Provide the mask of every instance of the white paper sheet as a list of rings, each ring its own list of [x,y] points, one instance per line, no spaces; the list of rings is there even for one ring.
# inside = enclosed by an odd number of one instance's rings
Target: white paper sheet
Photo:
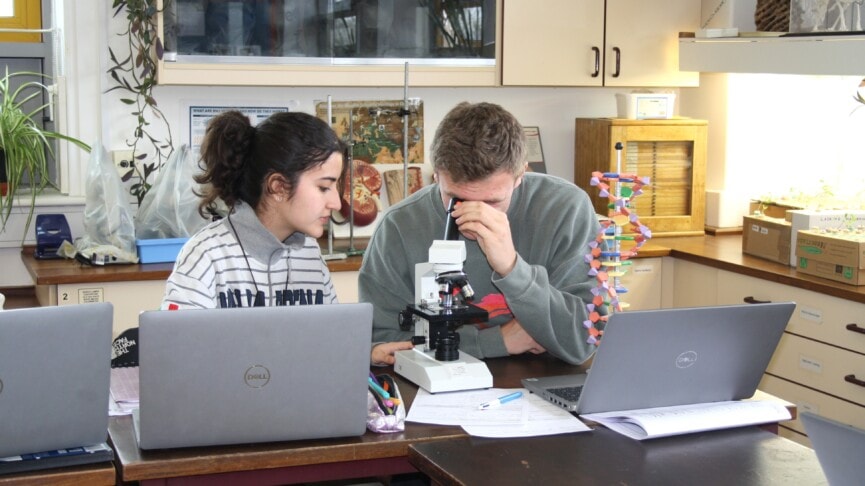
[[[524,437],[589,431],[590,429],[577,418],[565,410],[546,401],[524,389],[493,389],[431,394],[420,388],[405,419],[410,422],[446,425],[459,425],[470,435],[484,437]],[[477,405],[517,391],[523,392],[522,397],[491,409],[479,410]]]

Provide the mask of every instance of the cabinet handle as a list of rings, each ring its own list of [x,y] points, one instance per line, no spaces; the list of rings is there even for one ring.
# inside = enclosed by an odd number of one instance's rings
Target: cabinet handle
[[[594,53],[594,71],[591,75],[591,77],[598,77],[600,72],[600,49],[594,45],[591,49]]]
[[[846,329],[855,332],[865,334],[865,328],[863,328],[854,323],[851,323],[846,325]]]
[[[617,47],[613,47],[613,50],[615,54],[615,70],[613,74],[612,73],[612,77],[616,78],[619,77],[620,73],[621,50]]]
[[[763,301],[755,299],[753,296],[748,296],[743,299],[744,303],[751,304],[758,304],[771,303],[771,301]]]
[[[856,378],[855,374],[849,374],[844,377],[844,381],[863,387],[865,387],[865,381],[860,380]]]

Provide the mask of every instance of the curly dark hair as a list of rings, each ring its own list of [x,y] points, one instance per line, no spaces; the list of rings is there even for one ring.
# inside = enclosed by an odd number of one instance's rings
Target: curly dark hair
[[[346,146],[326,122],[314,116],[299,112],[281,112],[273,114],[257,126],[252,126],[248,117],[239,111],[232,110],[221,113],[209,122],[201,147],[201,164],[204,172],[194,178],[202,187],[202,198],[198,212],[204,216],[215,213],[218,198],[232,210],[239,200],[256,208],[262,198],[266,179],[273,173],[282,175],[286,179],[290,197],[294,194],[300,174],[322,164],[335,152],[346,154]]]

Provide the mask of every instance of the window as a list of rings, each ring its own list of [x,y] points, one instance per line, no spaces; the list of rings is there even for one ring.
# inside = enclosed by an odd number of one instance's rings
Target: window
[[[274,58],[270,62],[288,62],[293,58],[327,58],[350,63],[352,59],[405,59],[435,61],[459,59],[492,60],[495,56],[495,0],[267,0],[240,1],[175,0],[166,13],[166,34],[166,49],[181,56],[264,57]]]
[[[41,73],[49,78],[41,80],[46,84],[51,84],[51,78],[55,75],[55,71],[52,41],[54,36],[51,32],[43,30],[43,25],[50,25],[51,7],[51,0],[0,0],[0,54],[0,69],[5,73],[7,69],[11,72],[19,71]],[[52,130],[56,129],[51,110],[46,108],[43,112],[41,120],[43,126]],[[56,162],[49,165],[49,172],[53,182],[58,183],[58,170]],[[29,105],[34,109],[46,102],[44,95],[30,101]],[[16,32],[22,30],[33,30],[38,31],[33,33]],[[24,82],[24,76],[18,82]],[[3,32],[5,30],[14,32]]]
[[[41,5],[40,0],[0,0],[0,29],[13,29],[17,30],[28,29],[40,29],[42,25],[41,10]],[[0,33],[0,42],[41,42],[41,35],[38,33],[8,32],[10,33]]]

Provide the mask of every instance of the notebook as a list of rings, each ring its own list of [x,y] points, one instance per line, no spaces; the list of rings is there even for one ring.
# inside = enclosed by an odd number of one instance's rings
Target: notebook
[[[610,317],[588,373],[538,378],[526,378],[521,381],[524,387],[550,401],[578,414],[606,412],[743,399],[753,396],[795,307],[795,302],[651,310],[616,313]]]
[[[88,446],[106,442],[107,437],[113,308],[110,303],[85,304],[29,308],[0,311],[0,457]]]
[[[368,379],[370,368],[372,304],[343,304],[143,312],[139,318],[139,409],[133,414],[134,426],[140,449],[152,449],[279,441],[362,435],[366,429]]]
[[[863,451],[865,451],[865,431],[809,412],[801,412],[800,417],[825,475],[831,486],[861,485],[865,476],[865,462],[863,462]]]

